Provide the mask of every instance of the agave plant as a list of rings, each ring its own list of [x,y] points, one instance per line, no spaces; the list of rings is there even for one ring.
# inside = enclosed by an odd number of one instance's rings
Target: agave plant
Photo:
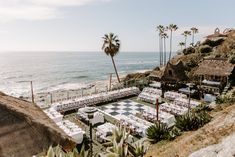
[[[184,131],[188,131],[195,130],[201,127],[207,123],[210,122],[211,118],[211,117],[207,112],[203,111],[195,113],[190,112],[184,115],[183,115],[176,117],[176,121],[175,126],[181,130]]]
[[[201,127],[207,123],[211,121],[212,117],[205,111],[200,111],[202,112],[197,113],[198,121],[200,127]]]
[[[128,132],[126,128],[119,125],[117,125],[117,126],[114,130],[113,128],[112,135],[112,136],[108,138],[109,141],[108,142],[103,144],[105,146],[111,146],[113,145],[113,141],[117,141],[115,142],[120,143],[123,138],[125,143],[126,142],[130,134],[130,132]]]
[[[150,126],[147,130],[147,136],[151,143],[156,143],[162,140],[168,139],[170,129],[169,131],[169,129],[166,124],[158,122],[159,123],[157,123],[154,125]]]
[[[192,130],[191,128],[192,122],[192,118],[193,120],[192,115],[191,117],[189,113],[184,115],[178,116],[176,118],[175,126],[181,130],[184,131]]]
[[[135,144],[134,149],[132,153],[134,157],[143,157],[146,153],[148,149],[148,145],[146,145],[146,142],[137,142],[139,143]]]
[[[181,135],[182,133],[180,129],[176,127],[173,127],[169,132],[168,140],[169,139],[170,140],[174,140],[176,137]]]
[[[201,112],[205,111],[209,111],[213,110],[209,107],[210,106],[205,104],[201,104],[197,106],[194,110],[194,112],[198,113]]]
[[[128,153],[128,144],[126,143],[125,142],[123,138],[122,138],[120,142],[118,144],[115,140],[114,138],[113,141],[113,145],[112,147],[108,147],[107,150],[108,153],[107,156],[112,155],[110,154],[114,155],[114,154],[118,156],[119,157],[126,157]]]
[[[88,157],[88,152],[85,151],[85,148],[83,144],[80,154],[79,152],[78,152],[76,148],[74,148],[72,152],[64,152],[60,146],[58,144],[53,150],[52,146],[50,146],[45,157]]]
[[[109,152],[104,156],[107,157],[126,157],[128,153],[128,145],[127,141],[130,134],[126,129],[125,127],[117,126],[113,131],[111,138],[109,138],[109,143],[104,144],[106,145],[110,145],[111,146],[107,148],[107,152]]]

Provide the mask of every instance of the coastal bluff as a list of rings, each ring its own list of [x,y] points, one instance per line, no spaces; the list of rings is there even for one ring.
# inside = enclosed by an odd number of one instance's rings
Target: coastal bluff
[[[56,146],[55,145],[59,144],[65,149],[73,149],[76,145],[52,120],[48,118],[46,114],[39,108],[35,104],[12,97],[0,92],[0,157],[29,157],[47,150],[50,145]]]
[[[231,104],[218,107],[217,111],[212,112],[212,121],[201,128],[195,131],[189,131],[184,133],[184,134],[172,141],[156,144],[152,146],[145,156],[146,157],[213,157],[218,156],[229,157],[233,157],[235,152],[234,150],[235,136],[235,127],[234,123],[235,119],[235,104]]]

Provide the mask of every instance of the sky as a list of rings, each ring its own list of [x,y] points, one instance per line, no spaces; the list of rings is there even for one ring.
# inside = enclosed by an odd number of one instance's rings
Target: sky
[[[156,31],[156,25],[168,25],[171,23],[177,24],[179,28],[173,35],[173,50],[175,51],[179,49],[178,43],[185,40],[181,34],[184,30],[188,30],[192,27],[197,27],[200,33],[196,34],[196,40],[202,40],[204,36],[212,33],[217,26],[222,30],[226,28],[230,28],[235,26],[235,12],[234,8],[235,4],[235,0],[142,0],[0,0],[0,52],[17,51],[101,51],[102,43],[102,36],[107,33],[112,32],[119,36],[121,43],[121,51],[141,52],[150,51],[158,51],[158,34]],[[187,43],[192,41],[190,36]]]

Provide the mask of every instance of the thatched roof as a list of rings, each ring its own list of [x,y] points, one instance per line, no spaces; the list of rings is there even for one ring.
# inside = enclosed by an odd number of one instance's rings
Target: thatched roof
[[[221,76],[227,76],[231,75],[233,70],[234,70],[234,65],[228,62],[227,60],[223,59],[218,59],[212,58],[214,59],[206,59],[201,62],[196,70],[194,74],[197,75],[204,75]]]
[[[58,144],[62,145],[66,149],[71,149],[75,147],[75,144],[52,120],[48,118],[44,112],[42,112],[40,108],[33,104],[19,99],[8,96],[0,92],[0,157],[14,157],[18,156],[27,157],[37,154],[45,150],[47,150],[50,145],[54,146]]]
[[[183,62],[181,61],[180,61],[175,64],[171,64],[173,63],[168,62],[165,68],[164,73],[162,77],[163,80],[170,81],[184,81],[188,79],[188,78],[185,72],[185,68]],[[169,75],[169,70],[173,70],[172,71],[173,76]]]
[[[184,81],[188,79],[187,75],[185,73],[185,68],[183,63],[181,62],[183,61],[178,61],[178,62],[174,64],[169,62],[167,64],[165,67],[158,71],[153,71],[150,76],[153,77],[158,78],[160,80],[164,81],[169,82]],[[169,74],[169,69],[172,73],[172,75]]]

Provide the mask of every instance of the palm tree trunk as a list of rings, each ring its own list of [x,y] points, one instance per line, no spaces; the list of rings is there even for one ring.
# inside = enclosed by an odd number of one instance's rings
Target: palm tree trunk
[[[192,34],[192,43],[194,46],[194,31]]]
[[[161,65],[163,65],[163,41],[161,36],[161,52],[160,50],[161,56]]]
[[[120,80],[117,70],[115,63],[115,62],[112,56],[111,57],[112,61],[115,71],[117,78],[117,79],[120,84]]]
[[[162,49],[163,45],[162,47],[163,41],[161,36],[160,38],[160,57],[161,61],[160,64],[162,67],[163,63],[163,58]]]
[[[166,65],[166,41],[164,37],[164,65]]]
[[[172,50],[172,31],[171,29],[170,38],[170,47],[169,60],[170,62]]]
[[[161,36],[159,34],[159,53],[160,57],[159,55],[160,63],[160,67],[162,64],[162,60],[161,56],[162,58],[161,53]]]

